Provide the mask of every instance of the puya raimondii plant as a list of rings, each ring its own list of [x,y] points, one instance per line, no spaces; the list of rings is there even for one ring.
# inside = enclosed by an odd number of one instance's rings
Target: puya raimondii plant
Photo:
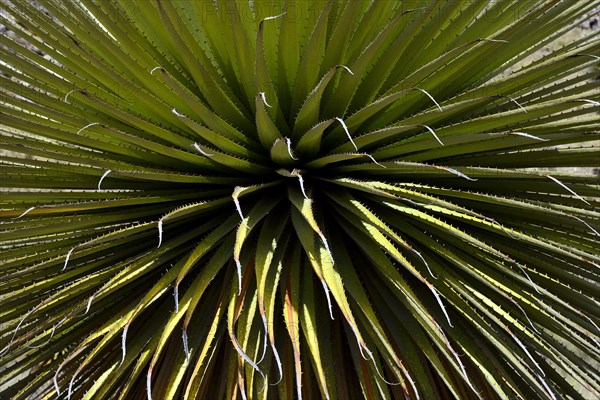
[[[295,1],[227,1],[7,0],[2,2],[0,158],[1,179],[0,384],[2,399],[525,399],[590,399],[599,397],[600,186],[593,176],[575,173],[572,167],[597,167],[600,154],[597,144],[599,39],[594,33],[563,43],[541,57],[538,52],[570,31],[599,6],[600,1]]]

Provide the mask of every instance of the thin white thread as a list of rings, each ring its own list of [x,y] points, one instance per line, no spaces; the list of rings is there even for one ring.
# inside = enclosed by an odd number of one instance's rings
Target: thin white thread
[[[577,99],[572,101],[579,102],[583,102],[591,104],[596,106],[600,106],[600,102],[588,99]]]
[[[151,389],[151,379],[152,371],[153,370],[149,369],[147,374],[146,383],[147,398],[148,400],[152,400]]]
[[[109,174],[113,171],[109,169],[102,175],[98,183],[98,190],[102,190],[101,187],[101,185],[103,181],[107,176]]]
[[[187,118],[187,116],[179,112],[174,108],[170,111],[172,111],[172,113],[179,117],[183,118]]]
[[[179,296],[178,287],[177,283],[174,287],[174,291],[173,293],[175,305],[175,312],[178,313],[179,311]]]
[[[67,93],[64,98],[64,102],[67,102],[68,103],[67,99],[69,95],[73,93],[79,91],[79,92],[82,90],[78,89],[73,89],[75,90],[72,90]]]
[[[18,219],[24,216],[28,213],[36,208],[34,205],[33,207],[31,207],[26,210],[20,215],[16,217],[12,218],[13,219]]]
[[[576,54],[572,56],[587,56],[600,60],[600,56],[595,55],[591,54],[583,53],[578,53],[580,54]]]
[[[532,329],[539,334],[541,334],[534,325],[523,308],[515,301],[511,298],[511,302],[519,308],[525,317],[528,321]]]
[[[415,393],[417,400],[420,400],[420,396],[416,386],[416,384],[408,372],[404,367],[403,370],[403,371],[408,379]]]
[[[271,337],[269,337],[269,340],[273,354],[276,360],[279,374],[279,378],[277,382],[269,385],[274,386],[280,383],[283,377],[282,363],[281,362],[280,357],[275,346],[274,340],[271,340]],[[268,331],[268,326],[267,322],[266,317],[265,315],[262,315],[264,329],[265,331],[265,340],[269,332]],[[264,356],[265,352],[264,354],[263,352],[263,358]],[[266,347],[265,350],[266,352]],[[262,357],[261,360],[262,362]]]
[[[31,349],[35,349],[40,348],[44,346],[48,343],[50,342],[54,335],[57,328],[65,322],[68,316],[65,316],[64,318],[60,320],[57,324],[54,325],[51,331],[50,337],[40,345],[26,345],[24,346]]]
[[[41,306],[42,305],[38,305],[30,310],[25,315],[19,322],[17,326],[14,331],[10,341],[9,342],[0,352],[0,356],[3,356],[10,348],[13,342],[20,327],[27,317],[32,314],[35,310]]]
[[[441,145],[444,146],[444,144],[440,139],[433,129],[430,127],[426,125],[418,125],[427,129]]]
[[[419,88],[415,87],[412,89],[417,90],[423,93],[431,99],[435,104],[440,111],[443,111],[442,107],[439,104],[426,90]]]
[[[259,94],[263,102],[266,106],[271,108],[272,106],[267,103],[266,96],[264,92],[260,92]]]
[[[240,200],[236,197],[233,197],[233,198],[235,205],[237,211],[242,221],[246,220],[245,219],[243,214],[241,208],[239,201]]]
[[[245,382],[242,373],[243,367],[239,367],[238,370],[238,386],[242,399],[243,400],[247,400],[246,390],[245,386]]]
[[[68,389],[68,391],[67,400],[70,400],[71,398],[73,385],[76,378],[77,371],[76,371],[69,382]]]
[[[257,365],[261,363],[266,355],[266,353],[268,346],[268,337],[267,339],[268,334],[268,330],[266,318],[263,314],[261,317],[263,321],[264,334],[263,337],[263,351],[261,356],[257,362]],[[262,314],[263,310],[261,313]]]
[[[325,281],[326,280],[321,279],[321,282],[325,292],[326,298],[328,305],[330,316],[330,317],[333,321],[334,319],[332,308],[332,303],[330,297],[329,289]]]
[[[372,156],[366,153],[364,153],[364,155],[371,159],[372,162],[379,166],[383,168],[387,168],[386,166],[380,163]]]
[[[448,348],[454,356],[459,365],[465,379],[469,386],[473,391],[479,395],[479,394],[474,387],[471,382],[466,371],[466,369],[463,364],[458,354],[452,347],[450,343],[440,327],[434,319],[433,323],[437,326],[440,333],[443,337],[446,344]]]
[[[514,235],[501,224],[493,218],[482,216],[484,219],[491,222],[499,227],[509,236],[513,239],[520,240],[520,238],[519,237]]]
[[[592,319],[583,313],[581,312],[578,313],[583,316],[585,318],[600,332],[600,328],[596,325]]]
[[[411,248],[412,251],[422,260],[431,276],[435,279],[437,279],[439,278],[435,275],[434,275],[425,259],[424,258],[417,250]]]
[[[540,141],[548,141],[548,139],[544,139],[537,136],[532,135],[524,132],[508,132],[508,134],[512,135],[516,135],[525,137]]]
[[[519,346],[524,351],[527,356],[534,364],[542,374],[543,377],[545,377],[545,374],[543,370],[538,364],[529,352],[522,342],[518,339],[516,335],[515,335],[509,330],[508,332]]]
[[[342,126],[349,140],[352,144],[354,147],[357,152],[358,150],[358,148],[353,140],[347,127],[345,123],[341,118],[337,117],[333,118],[338,121]]]
[[[215,155],[210,153],[206,152],[196,143],[195,144],[194,142],[193,147],[197,150],[203,155],[207,157],[211,157]]]
[[[183,329],[182,336],[184,350],[185,356],[185,364],[187,365],[189,362],[189,356],[190,354],[189,349],[188,338],[186,329]]]
[[[332,263],[332,266],[335,265],[335,262],[330,249],[327,241],[325,237],[322,233],[318,233],[321,238],[324,244],[324,246]]]
[[[76,246],[69,250],[69,252],[67,254],[64,265],[61,271],[64,271],[66,268],[69,260],[73,251],[79,246]]]
[[[91,307],[94,297],[94,295],[92,295],[88,300],[85,312],[84,313],[85,316],[89,311]]]
[[[262,388],[259,393],[263,391],[265,387],[266,383],[265,376],[258,366],[251,359],[242,349],[233,332],[230,332],[230,336],[234,345],[234,347],[240,356],[247,362],[251,365],[251,367],[259,373],[263,380],[263,384]]]
[[[546,178],[547,177],[564,188],[572,194],[577,198],[582,201],[588,205],[590,205],[590,203],[588,202],[580,196],[575,192],[568,187],[563,183],[557,179],[549,175],[546,175]]]
[[[492,42],[505,43],[509,43],[509,41],[507,40],[492,39],[488,39],[482,38],[484,39],[477,39],[480,41]]]
[[[271,342],[271,347],[278,366],[279,377],[278,381],[272,384],[272,385],[276,385],[280,383],[281,382],[283,377],[282,364],[280,357],[276,348],[274,342]]]
[[[569,215],[575,219],[576,219],[586,225],[596,236],[600,236],[600,233],[599,233],[590,225],[582,219],[576,216],[569,214]]]
[[[161,248],[160,247],[162,243],[163,231],[163,220],[161,217],[158,222],[158,244],[157,248]]]
[[[514,103],[521,109],[526,113],[527,113],[527,111],[518,101],[513,98],[509,96],[504,96]]]
[[[238,258],[235,259],[237,273],[238,277],[238,295],[241,294],[242,284],[242,267],[240,262]]]
[[[301,191],[306,200],[310,200],[306,193],[304,185],[304,180],[302,176],[303,175],[298,174],[298,178],[300,186]]]
[[[92,126],[97,125],[101,125],[101,123],[97,122],[93,122],[95,123],[91,123],[78,130],[78,132],[76,134],[78,135],[84,130]]]
[[[287,146],[288,152],[290,156],[293,160],[298,160],[298,158],[294,156],[292,150],[291,145],[292,147],[291,139],[287,138],[285,138]]]
[[[515,263],[517,266],[523,273],[532,285],[534,289],[538,294],[542,294],[535,283],[530,277],[525,270],[520,264],[515,262]]]
[[[537,374],[536,375],[540,381],[552,398],[554,400],[556,400],[556,398],[553,392],[550,388],[546,383],[544,379]]]
[[[287,13],[285,12],[282,13],[278,15],[272,16],[267,17],[262,20],[262,22],[279,18],[285,15]]]
[[[354,325],[353,324],[349,324],[349,325],[355,336],[356,341],[359,348],[359,351],[363,359],[367,361],[371,358],[372,358],[372,354],[371,352],[366,345],[365,343],[364,347],[361,342],[361,338],[358,331]],[[369,357],[365,356],[365,350]]]
[[[244,189],[238,185],[237,187],[235,187],[233,192],[232,194],[232,198],[234,202],[237,211],[240,216],[243,225],[249,228],[247,224],[246,223],[245,218],[242,212],[241,206],[238,197],[239,190],[240,191]]]
[[[120,365],[123,364],[124,361],[126,356],[126,338],[128,329],[128,325],[126,325],[123,330],[121,343],[122,347],[122,358],[120,364]]]
[[[444,305],[443,304],[439,294],[432,285],[428,285],[440,307],[442,309],[443,313],[445,316],[450,327],[454,327],[451,322],[448,314]]]
[[[58,372],[54,375],[53,380],[54,387],[58,396],[60,396],[60,389],[58,384],[57,375],[59,370],[56,371]]]
[[[370,360],[373,361],[373,365],[375,369],[376,373],[381,380],[387,384],[393,386],[401,385],[403,381],[396,382],[392,382],[385,379],[379,369],[377,365],[374,357],[371,351],[365,346],[365,350],[367,351]],[[419,396],[413,383],[413,390],[414,388],[416,395],[417,393],[417,399],[419,399]],[[403,369],[403,370],[408,377],[408,372]],[[411,380],[410,377],[409,380]],[[362,350],[361,353],[362,355]]]
[[[335,68],[340,68],[340,67],[345,69],[346,71],[352,75],[354,75],[354,74],[349,67],[346,66],[341,64],[339,64],[335,66],[337,67]]]
[[[445,170],[470,181],[477,181],[477,179],[468,177],[468,176],[455,169],[449,167],[441,166],[435,166],[435,168]]]

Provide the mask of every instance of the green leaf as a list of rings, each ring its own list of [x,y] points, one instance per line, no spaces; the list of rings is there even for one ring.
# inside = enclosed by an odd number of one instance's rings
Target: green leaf
[[[293,399],[578,399],[599,398],[600,288],[600,186],[597,181],[600,42],[588,26],[600,0],[576,1],[462,0],[447,2],[359,1],[355,0],[177,1],[13,0],[2,4],[0,127],[0,388],[2,398]]]

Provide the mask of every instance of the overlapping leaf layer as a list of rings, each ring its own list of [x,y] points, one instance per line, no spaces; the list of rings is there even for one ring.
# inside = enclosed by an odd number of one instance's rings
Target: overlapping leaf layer
[[[597,166],[599,36],[593,32],[542,56],[530,56],[561,37],[599,7],[600,1],[295,1],[228,1],[6,0],[2,4],[0,156],[1,183],[0,378],[1,398],[118,399],[578,399],[599,397],[600,189],[597,178],[565,168]]]

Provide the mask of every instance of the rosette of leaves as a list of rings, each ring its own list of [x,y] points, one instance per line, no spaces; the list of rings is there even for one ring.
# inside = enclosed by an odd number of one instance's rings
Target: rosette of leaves
[[[447,2],[339,1],[162,1],[49,0],[37,1],[3,1],[1,47],[1,173],[0,383],[2,398],[69,399],[577,399],[598,397],[600,350],[599,268],[600,192],[597,179],[568,168],[598,165],[599,147],[581,145],[598,139],[598,37],[593,32],[541,56],[530,56],[570,31],[599,6],[600,1],[457,1]]]

